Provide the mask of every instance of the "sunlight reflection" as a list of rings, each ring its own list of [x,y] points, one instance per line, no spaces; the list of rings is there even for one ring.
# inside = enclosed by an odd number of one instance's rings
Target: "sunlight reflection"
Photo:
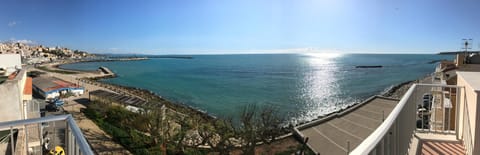
[[[297,121],[306,121],[311,120],[323,115],[339,110],[344,107],[344,103],[348,103],[349,99],[340,97],[342,92],[341,91],[338,84],[338,79],[337,75],[339,67],[335,62],[334,64],[336,58],[340,58],[343,54],[335,53],[309,53],[303,55],[308,56],[303,60],[305,60],[305,68],[309,68],[308,69],[303,77],[301,88],[300,97],[305,103],[304,107],[306,112],[302,114]]]
[[[301,55],[303,55],[309,57],[307,58],[311,58],[307,62],[313,65],[323,64],[327,64],[332,63],[335,58],[338,58],[344,55],[340,53],[305,53]]]

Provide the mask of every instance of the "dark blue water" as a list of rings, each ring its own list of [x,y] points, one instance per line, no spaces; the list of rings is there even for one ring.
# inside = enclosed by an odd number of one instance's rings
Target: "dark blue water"
[[[254,55],[198,55],[191,59],[153,59],[142,61],[96,62],[71,64],[60,66],[69,69],[94,70],[101,66],[106,66],[119,75],[119,77],[103,80],[106,82],[123,85],[144,88],[155,92],[168,99],[190,105],[218,116],[236,115],[239,109],[248,104],[267,105],[272,105],[278,108],[280,113],[293,122],[312,119],[340,109],[382,92],[388,88],[399,83],[420,78],[434,71],[435,64],[428,64],[431,60],[452,59],[448,56],[430,55],[382,54],[256,54]],[[355,68],[356,65],[382,65],[384,68]]]

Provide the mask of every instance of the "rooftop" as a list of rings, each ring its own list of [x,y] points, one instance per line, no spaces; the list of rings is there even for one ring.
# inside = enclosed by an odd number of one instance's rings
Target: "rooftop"
[[[463,71],[459,71],[458,70],[457,75],[463,78],[475,91],[479,92],[480,90],[480,80],[478,80],[478,77],[480,77],[480,72],[469,72]]]
[[[28,95],[32,95],[32,79],[31,77],[27,77],[24,90],[23,93],[23,94]]]
[[[69,82],[53,77],[44,77],[40,76],[40,77],[33,78],[32,83],[33,81],[33,85],[38,88],[45,92],[47,92],[58,89],[65,88],[79,88],[79,86],[73,83]]]
[[[130,105],[138,107],[149,106],[150,106],[154,103],[150,103],[140,98],[136,97],[129,96],[115,93],[103,90],[94,90],[96,91],[91,91],[90,94],[91,95],[97,96],[102,98],[107,99],[124,104]],[[159,105],[157,104],[156,104],[154,105]]]

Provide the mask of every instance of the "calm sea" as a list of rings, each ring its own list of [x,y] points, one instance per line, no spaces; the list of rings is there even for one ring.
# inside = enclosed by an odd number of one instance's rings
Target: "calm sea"
[[[405,81],[418,79],[434,71],[435,64],[429,64],[432,60],[447,59],[452,59],[448,56],[409,54],[253,54],[251,55],[201,55],[193,56],[193,59],[180,59],[162,58],[137,61],[96,62],[69,64],[61,66],[63,68],[85,70],[94,70],[101,66],[106,66],[119,75],[117,78],[105,79],[103,81],[111,83],[148,89],[170,100],[187,104],[217,116],[235,116],[242,107],[250,104],[275,106],[280,114],[293,123],[313,119],[340,109],[374,95],[379,94],[392,86]],[[356,65],[382,65],[384,68],[355,68]]]

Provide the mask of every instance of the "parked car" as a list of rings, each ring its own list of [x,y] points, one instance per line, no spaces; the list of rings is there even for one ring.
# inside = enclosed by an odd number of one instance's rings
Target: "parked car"
[[[49,100],[48,103],[53,104],[55,104],[55,106],[59,107],[64,105],[64,101],[58,98],[56,98]]]
[[[47,104],[45,107],[46,110],[50,112],[54,111],[53,112],[59,111],[59,108],[54,104]]]

